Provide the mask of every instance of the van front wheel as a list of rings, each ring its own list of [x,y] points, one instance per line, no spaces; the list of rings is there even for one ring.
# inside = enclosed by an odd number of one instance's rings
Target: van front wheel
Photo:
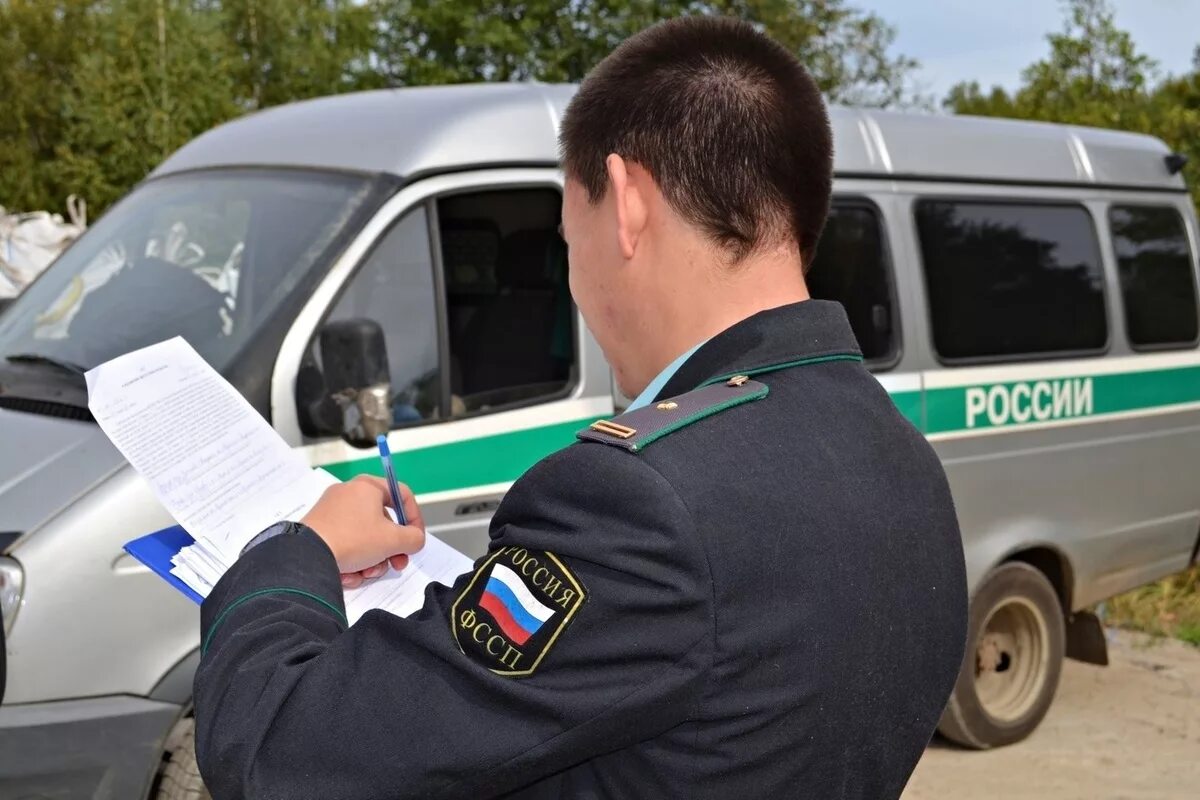
[[[157,790],[153,795],[154,800],[211,800],[211,796],[204,786],[199,771],[195,752],[194,731],[194,718],[186,717],[179,721],[168,737],[163,767],[157,783]]]
[[[1053,700],[1061,672],[1065,640],[1064,615],[1053,586],[1041,572],[1029,565],[1017,562],[1002,565],[987,577],[971,603],[969,641],[958,678],[938,730],[950,740],[970,748],[983,749],[1015,743],[1027,737],[1043,719]]]

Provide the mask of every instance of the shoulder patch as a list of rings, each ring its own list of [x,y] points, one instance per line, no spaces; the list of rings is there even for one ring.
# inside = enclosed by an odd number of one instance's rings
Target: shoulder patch
[[[599,442],[637,452],[651,443],[677,430],[734,406],[766,397],[769,390],[766,385],[741,374],[719,383],[707,385],[690,392],[644,406],[611,419],[598,421],[576,434],[579,439]]]
[[[478,568],[451,607],[451,630],[457,644],[465,655],[498,675],[516,677],[532,675],[587,598],[586,591],[576,576],[553,553],[510,546],[493,553]]]

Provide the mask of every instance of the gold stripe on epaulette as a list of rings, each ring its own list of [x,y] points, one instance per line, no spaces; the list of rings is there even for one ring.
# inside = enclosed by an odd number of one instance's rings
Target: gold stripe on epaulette
[[[622,439],[629,439],[637,433],[636,429],[608,420],[600,420],[591,424],[590,428],[595,431]]]

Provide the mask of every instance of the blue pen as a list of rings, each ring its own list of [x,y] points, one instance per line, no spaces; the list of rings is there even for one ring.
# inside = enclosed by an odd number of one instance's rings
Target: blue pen
[[[387,440],[385,435],[380,434],[376,437],[385,476],[387,480],[398,522],[401,525],[408,525],[397,481],[395,475]]]

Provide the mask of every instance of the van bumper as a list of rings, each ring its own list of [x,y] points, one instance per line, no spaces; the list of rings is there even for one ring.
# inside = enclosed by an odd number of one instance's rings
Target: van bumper
[[[115,696],[0,707],[0,798],[20,798],[24,800],[133,800],[145,797],[159,765],[166,736],[183,709],[177,705],[128,696]]]

